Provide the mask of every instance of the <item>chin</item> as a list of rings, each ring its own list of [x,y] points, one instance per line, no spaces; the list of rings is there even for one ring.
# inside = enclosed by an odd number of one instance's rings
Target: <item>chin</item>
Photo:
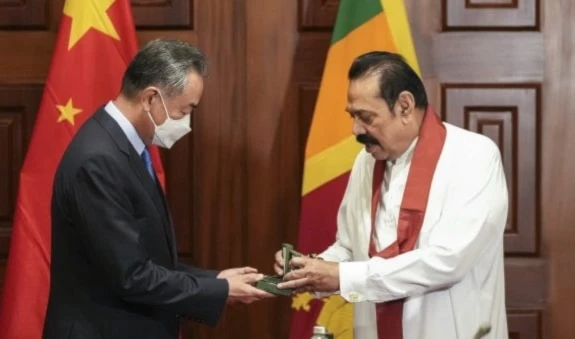
[[[378,154],[375,153],[371,154],[372,157],[379,161],[384,161],[389,160],[388,157],[389,159],[388,155],[382,152]]]
[[[384,160],[388,160],[389,156],[388,152],[384,151],[380,146],[373,146],[369,147],[366,147],[366,151],[374,158],[377,160],[383,161]]]

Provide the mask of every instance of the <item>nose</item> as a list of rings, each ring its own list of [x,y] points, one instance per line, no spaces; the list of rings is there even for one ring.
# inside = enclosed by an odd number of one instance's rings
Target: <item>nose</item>
[[[363,124],[358,123],[356,119],[354,119],[352,130],[352,132],[355,136],[363,134],[367,133],[366,132],[365,128],[361,125]]]

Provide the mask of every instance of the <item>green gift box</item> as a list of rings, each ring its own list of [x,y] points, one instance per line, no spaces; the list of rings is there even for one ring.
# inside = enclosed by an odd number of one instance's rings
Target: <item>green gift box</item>
[[[294,250],[291,244],[284,243],[282,246],[282,255],[284,259],[285,264],[283,268],[283,275],[265,276],[254,285],[258,288],[270,293],[277,295],[289,296],[293,293],[293,289],[280,289],[276,286],[283,281],[283,276],[290,272],[291,270],[289,263],[292,258],[302,256],[302,254]]]

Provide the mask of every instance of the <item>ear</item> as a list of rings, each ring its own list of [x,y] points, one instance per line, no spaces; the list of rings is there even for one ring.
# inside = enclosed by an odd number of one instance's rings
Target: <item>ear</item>
[[[402,91],[399,95],[395,105],[396,107],[396,113],[401,117],[404,122],[407,122],[407,120],[413,112],[415,108],[415,99],[412,93],[408,91]]]
[[[151,109],[151,105],[152,101],[156,95],[157,95],[158,91],[155,87],[148,87],[142,91],[139,97],[139,101],[144,111],[149,112]]]

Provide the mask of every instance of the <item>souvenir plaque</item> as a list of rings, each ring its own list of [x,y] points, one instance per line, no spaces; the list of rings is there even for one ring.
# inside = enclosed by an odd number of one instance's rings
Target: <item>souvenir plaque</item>
[[[282,275],[265,276],[260,280],[256,283],[256,287],[265,291],[272,294],[279,295],[289,296],[293,293],[293,289],[281,289],[276,286],[283,281],[283,276],[290,272],[291,270],[289,263],[292,258],[302,256],[302,254],[294,250],[292,245],[283,243],[282,248],[282,256],[283,256],[285,265],[284,266]]]

